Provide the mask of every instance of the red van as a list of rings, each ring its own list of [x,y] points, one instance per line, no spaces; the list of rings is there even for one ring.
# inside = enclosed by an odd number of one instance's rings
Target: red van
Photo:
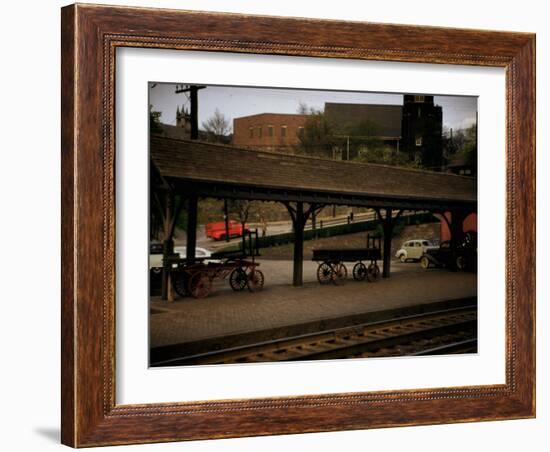
[[[224,240],[226,237],[226,232],[225,221],[210,223],[205,225],[206,236],[215,240]],[[243,234],[243,230],[242,225],[238,222],[234,220],[229,220],[229,238],[237,237],[241,237]],[[245,223],[245,232],[249,231],[248,225]]]

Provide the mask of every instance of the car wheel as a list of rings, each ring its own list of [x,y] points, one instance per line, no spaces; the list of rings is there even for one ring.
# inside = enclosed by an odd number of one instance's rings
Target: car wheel
[[[466,268],[466,260],[464,256],[458,256],[456,259],[456,268],[461,271],[464,271]]]
[[[420,265],[423,269],[427,269],[430,267],[430,263],[429,259],[425,256],[422,256],[420,260]]]
[[[405,263],[407,259],[406,255],[405,254],[401,254],[399,258],[399,260],[403,263]]]

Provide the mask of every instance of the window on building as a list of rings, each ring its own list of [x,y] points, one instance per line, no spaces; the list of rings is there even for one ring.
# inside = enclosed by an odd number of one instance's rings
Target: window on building
[[[421,103],[425,102],[425,96],[421,95],[415,95],[414,98],[415,103]]]
[[[268,128],[268,135],[269,137],[273,137],[273,126],[269,125]]]
[[[258,137],[261,138],[262,138],[262,128],[260,125],[258,128]]]
[[[303,137],[304,133],[304,127],[300,126],[299,128],[298,126],[298,135],[299,137]]]
[[[254,136],[254,131],[253,127],[250,127],[249,130],[249,138],[253,138]]]
[[[422,136],[418,135],[417,135],[415,139],[415,143],[417,147],[418,147],[422,146],[422,141],[423,143]]]
[[[281,137],[286,137],[287,126],[286,125],[282,125],[284,126],[281,126]]]

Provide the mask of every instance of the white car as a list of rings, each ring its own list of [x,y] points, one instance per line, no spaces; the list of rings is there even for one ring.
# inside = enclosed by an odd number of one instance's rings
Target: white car
[[[401,248],[397,251],[395,257],[399,259],[401,262],[405,262],[408,260],[419,260],[424,254],[428,249],[436,249],[438,248],[437,244],[431,241],[424,239],[417,239],[413,240],[410,240],[403,243]]]
[[[152,244],[150,247],[149,264],[150,270],[156,273],[160,273],[162,270],[163,252],[162,245]],[[212,252],[204,248],[197,247],[195,250],[195,254],[197,258],[208,258],[212,256]],[[186,246],[174,246],[174,253],[180,254],[180,257],[185,258],[186,254]],[[215,262],[218,260],[212,260],[206,259],[202,262],[207,263],[211,262]]]

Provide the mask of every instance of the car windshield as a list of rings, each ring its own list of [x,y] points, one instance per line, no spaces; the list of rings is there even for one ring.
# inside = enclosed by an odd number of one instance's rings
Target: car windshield
[[[163,254],[163,245],[160,243],[150,243],[150,254],[154,255],[159,254]]]

